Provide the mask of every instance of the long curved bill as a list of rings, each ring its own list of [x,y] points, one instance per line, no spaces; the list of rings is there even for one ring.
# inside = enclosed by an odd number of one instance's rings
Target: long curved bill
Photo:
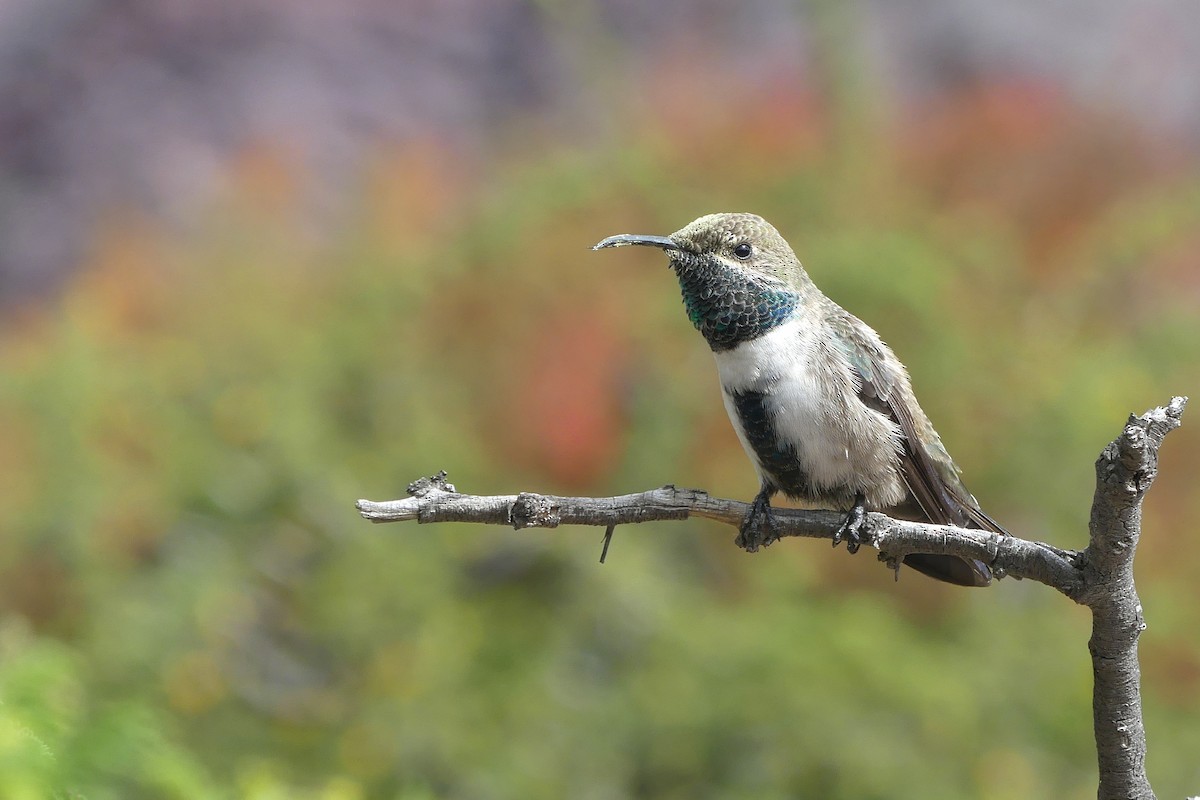
[[[620,234],[606,238],[593,246],[593,250],[634,245],[655,247],[665,250],[680,250],[679,245],[669,237],[649,235]]]

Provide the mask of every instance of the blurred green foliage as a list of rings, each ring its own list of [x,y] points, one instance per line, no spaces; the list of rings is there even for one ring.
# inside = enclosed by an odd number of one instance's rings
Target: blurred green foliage
[[[357,211],[332,243],[316,241],[292,198],[299,180],[267,149],[233,164],[230,194],[182,241],[135,219],[114,220],[98,234],[92,257],[59,301],[10,320],[0,340],[0,601],[0,796],[7,798],[539,798],[1081,798],[1095,796],[1086,613],[1043,587],[1006,581],[982,592],[949,588],[800,540],[751,558],[731,546],[732,531],[695,522],[619,528],[607,566],[598,566],[599,531],[366,525],[353,511],[353,499],[400,497],[406,482],[444,467],[463,491],[629,492],[671,482],[747,499],[755,479],[724,418],[709,355],[681,312],[673,279],[655,253],[591,254],[586,247],[616,231],[666,233],[711,210],[755,210],[777,223],[825,291],[876,327],[911,368],[918,394],[987,510],[1018,534],[1073,548],[1085,544],[1093,460],[1126,417],[1194,389],[1200,358],[1200,172],[1076,111],[1038,100],[1036,87],[983,87],[915,120],[842,141],[835,115],[807,94],[771,86],[730,125],[697,125],[695,104],[653,102],[668,85],[646,89],[656,114],[630,115],[620,144],[594,149],[549,148],[474,178],[435,144],[421,141],[378,154]],[[1150,627],[1141,642],[1152,779],[1165,797],[1200,786],[1200,592],[1194,579],[1200,558],[1183,536],[1200,516],[1196,427],[1189,422],[1164,447],[1161,479],[1149,496],[1138,577]]]

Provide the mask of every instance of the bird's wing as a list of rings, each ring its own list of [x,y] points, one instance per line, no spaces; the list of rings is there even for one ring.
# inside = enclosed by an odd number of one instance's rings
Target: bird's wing
[[[962,482],[957,468],[911,393],[906,375],[898,361],[886,358],[882,341],[864,324],[842,310],[828,320],[839,335],[837,339],[860,381],[858,397],[866,406],[882,414],[897,424],[903,433],[902,476],[913,498],[932,523],[972,527],[1004,534],[1004,529],[980,509],[978,503]]]

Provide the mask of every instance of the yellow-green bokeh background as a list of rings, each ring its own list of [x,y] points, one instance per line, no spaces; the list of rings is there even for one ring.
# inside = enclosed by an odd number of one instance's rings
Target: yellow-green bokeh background
[[[293,199],[311,178],[267,141],[228,162],[228,188],[186,235],[115,209],[59,297],[9,314],[0,345],[0,796],[323,798],[1087,798],[1095,795],[1086,612],[1038,584],[1003,581],[982,592],[945,587],[809,541],[786,541],[753,558],[733,548],[732,531],[698,521],[621,528],[603,567],[597,530],[513,531],[475,526],[367,525],[352,502],[401,496],[408,481],[444,468],[462,491],[614,494],[674,483],[748,499],[756,481],[724,417],[710,356],[681,311],[676,284],[657,253],[589,253],[589,245],[612,232],[668,233],[703,212],[752,209],[777,223],[825,292],[876,327],[911,369],[918,395],[986,509],[1018,535],[1083,547],[1096,457],[1128,415],[1196,390],[1200,343],[1200,166],[1133,127],[1023,85],[977,86],[916,117],[894,114],[835,81],[821,93],[790,84],[744,88],[701,66],[652,74],[635,92],[612,91],[611,136],[583,145],[560,142],[525,120],[495,134],[503,142],[483,167],[428,139],[389,143],[367,153],[355,211],[328,237],[315,237]],[[1200,792],[1200,644],[1198,427],[1188,418],[1163,448],[1160,478],[1148,496],[1137,576],[1149,626],[1141,641],[1150,777],[1164,798]],[[697,99],[733,93],[743,102],[715,108]]]

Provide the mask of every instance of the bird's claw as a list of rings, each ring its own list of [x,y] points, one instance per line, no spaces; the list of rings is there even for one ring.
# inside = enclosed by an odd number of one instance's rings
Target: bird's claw
[[[780,538],[775,530],[769,502],[769,495],[760,492],[753,502],[740,528],[739,533],[735,540],[735,544],[748,552],[756,552],[759,548],[768,546]]]
[[[844,540],[847,547],[847,552],[853,554],[857,552],[863,542],[862,527],[865,520],[865,506],[864,499],[860,494],[855,500],[854,504],[832,535],[832,546],[835,547]]]

